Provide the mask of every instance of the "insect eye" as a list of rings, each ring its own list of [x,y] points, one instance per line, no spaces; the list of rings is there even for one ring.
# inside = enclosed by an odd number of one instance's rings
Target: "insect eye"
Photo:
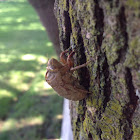
[[[48,66],[47,69],[50,70],[54,70],[53,66]]]

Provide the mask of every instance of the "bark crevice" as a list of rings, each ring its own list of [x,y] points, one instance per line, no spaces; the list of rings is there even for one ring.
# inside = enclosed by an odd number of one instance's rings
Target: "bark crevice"
[[[88,140],[93,140],[92,135],[90,132],[88,135]]]
[[[68,11],[64,11],[63,15],[64,13],[64,24],[65,28],[64,26],[65,30],[64,28],[65,32],[65,36],[62,41],[63,45],[63,49],[65,50],[70,47],[70,38],[72,30],[71,27],[71,22],[70,18],[69,13]]]
[[[95,1],[95,13],[94,14],[96,22],[95,28],[97,31],[98,32],[96,36],[97,36],[97,42],[94,43],[98,43],[96,45],[97,48],[95,49],[99,50],[102,44],[103,39],[104,25],[104,15],[103,10],[99,5],[98,1],[96,0]]]
[[[81,32],[81,28],[79,23],[77,19],[76,23],[77,39],[76,48],[78,48],[77,55],[80,56],[78,60],[80,65],[81,64],[82,64],[86,62],[86,58],[84,45],[82,36]],[[80,102],[79,100],[78,109],[78,115],[76,122],[77,125],[76,128],[81,128],[81,127],[83,123],[85,118],[85,114],[87,109],[86,105],[86,101],[85,100],[81,100]],[[78,77],[80,77],[79,81],[81,85],[85,87],[86,90],[87,88],[87,92],[89,87],[90,82],[89,73],[88,69],[85,67],[83,68],[82,68],[78,70],[77,69]],[[80,129],[79,129],[74,132],[77,132],[73,135],[78,137],[77,138],[77,140],[79,135],[80,135],[79,131],[80,133]],[[79,108],[81,108],[82,106],[82,112],[81,114],[81,110],[79,110]]]
[[[98,62],[98,67],[97,74],[98,72],[97,76],[99,82],[100,81],[98,84],[99,84],[99,88],[101,89],[100,92],[101,95],[101,90],[103,90],[104,96],[105,98],[103,102],[103,110],[101,111],[104,111],[107,105],[107,101],[108,103],[110,99],[111,89],[110,90],[111,85],[109,73],[109,66],[107,60],[106,54],[103,51],[102,53],[101,46],[103,41],[104,25],[104,14],[103,10],[99,5],[98,1],[96,0],[95,1],[96,5],[95,6],[95,13],[96,23],[95,27],[99,33],[97,36],[97,44],[96,48],[98,53],[99,51]],[[104,82],[104,87],[100,87],[101,82]],[[104,81],[101,81],[101,79],[103,77],[104,77]],[[101,64],[102,62],[102,66]]]
[[[104,78],[105,83],[104,88],[104,94],[105,98],[103,102],[103,108],[105,112],[105,109],[107,105],[107,104],[110,100],[111,90],[111,84],[109,70],[109,66],[107,60],[106,55],[104,55],[105,58],[103,66],[103,71],[105,79]]]
[[[123,5],[120,9],[119,13],[116,18],[118,19],[116,19],[117,21],[117,34],[119,35],[116,35],[116,42],[119,42],[118,47],[120,47],[120,49],[116,52],[118,55],[118,57],[113,64],[114,66],[121,62],[121,61],[124,62],[125,60],[125,58],[128,46],[128,39],[127,26],[126,22],[125,9]],[[124,45],[121,45],[122,44]]]
[[[80,64],[86,63],[86,58],[84,45],[82,36],[81,31],[80,25],[78,21],[77,20],[76,26],[77,24],[77,46],[79,49],[78,54],[80,57],[79,62],[80,60]],[[89,73],[87,68],[85,67],[83,68],[82,68],[78,70],[78,74],[80,77],[80,84],[83,85],[88,91],[90,81],[89,78]]]
[[[124,108],[123,112],[125,116],[125,120],[126,120],[124,124],[125,124],[124,127],[124,137],[123,135],[124,139],[128,140],[126,139],[132,139],[133,134],[132,119],[134,112],[137,106],[138,97],[136,95],[134,86],[132,80],[132,76],[131,72],[129,68],[126,68],[125,78],[126,80],[126,84],[128,92],[129,97],[129,101]]]

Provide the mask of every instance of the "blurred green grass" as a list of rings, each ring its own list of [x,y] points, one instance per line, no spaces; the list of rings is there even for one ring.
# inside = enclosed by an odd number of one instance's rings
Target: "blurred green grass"
[[[56,57],[56,55],[53,50],[52,44],[48,38],[45,31],[40,22],[37,15],[31,6],[24,0],[10,0],[8,1],[0,1],[0,140],[40,140],[46,138],[59,138],[60,134],[62,113],[62,98],[56,95],[56,93],[45,83],[44,76],[46,69],[47,58]]]

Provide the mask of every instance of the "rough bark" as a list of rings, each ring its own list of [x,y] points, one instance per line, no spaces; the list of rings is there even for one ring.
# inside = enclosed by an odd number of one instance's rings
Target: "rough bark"
[[[28,0],[30,3],[34,8],[39,16],[40,19],[42,23],[45,28],[47,33],[49,36],[49,37],[53,43],[54,47],[55,50],[58,56],[60,55],[61,51],[59,43],[59,34],[57,21],[54,14],[54,4],[55,0]]]
[[[73,129],[74,139],[91,140],[91,139],[98,140],[132,140],[130,139],[136,140],[140,139],[140,105],[138,96],[140,96],[140,70],[139,72],[140,61],[140,4],[139,0],[131,1],[133,0],[121,0],[123,1],[115,0],[65,0],[55,0],[55,11],[58,22],[60,34],[60,42],[62,49],[72,48],[76,48],[75,64],[78,65],[90,60],[93,60],[87,67],[77,71],[75,74],[83,86],[90,91],[86,99],[76,102],[71,102],[71,116]]]

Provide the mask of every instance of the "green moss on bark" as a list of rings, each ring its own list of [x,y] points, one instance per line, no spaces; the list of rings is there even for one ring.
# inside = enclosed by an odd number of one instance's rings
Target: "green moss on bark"
[[[140,56],[139,58],[140,52],[140,41],[139,37],[136,37],[132,40],[131,41],[129,45],[130,45],[130,49],[129,47],[128,53],[126,57],[125,65],[128,67],[138,69],[138,68],[140,64]]]

